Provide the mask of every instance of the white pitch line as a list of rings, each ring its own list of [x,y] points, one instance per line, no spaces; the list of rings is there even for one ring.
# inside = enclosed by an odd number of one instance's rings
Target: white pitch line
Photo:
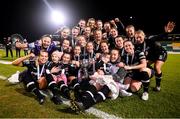
[[[180,54],[180,52],[168,52],[168,54]]]
[[[12,64],[12,62],[11,62],[0,60],[0,63],[3,64]]]
[[[8,78],[0,75],[0,79],[4,80]]]
[[[97,109],[93,107],[92,107],[87,110],[85,111],[92,114],[100,118],[105,119],[123,119],[120,117],[116,117],[118,116],[112,115]]]
[[[94,115],[99,118],[106,119],[123,119],[120,117],[118,117],[114,115],[111,115],[107,113],[97,109],[93,107],[92,107],[88,109],[87,108],[86,112]],[[65,99],[63,99],[63,103],[69,106],[70,106],[70,101],[69,101]]]

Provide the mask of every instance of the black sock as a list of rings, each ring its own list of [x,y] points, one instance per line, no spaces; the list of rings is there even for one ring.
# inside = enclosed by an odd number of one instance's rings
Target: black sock
[[[101,92],[99,92],[95,95],[95,99],[96,103],[102,102],[104,99],[103,97],[105,97],[103,93]]]
[[[56,96],[54,95],[59,95],[59,92],[58,87],[56,83],[52,81],[52,83],[51,81],[48,85],[48,89],[49,88],[51,92],[52,90],[53,95]],[[50,85],[49,86],[49,84],[50,84]]]
[[[143,88],[144,92],[148,92],[149,86],[149,82],[143,82]]]
[[[72,88],[76,94],[77,93],[82,92],[81,86],[80,85],[77,79],[73,79],[75,80],[72,80],[70,86],[71,84]]]
[[[155,75],[156,79],[156,86],[160,87],[160,85],[162,77],[162,72],[159,74],[156,73]]]
[[[43,98],[44,97],[39,91],[37,88],[35,88],[31,91],[39,98]]]
[[[58,85],[60,89],[60,93],[64,96],[66,97],[64,98],[69,98],[70,96],[69,89],[65,83],[64,82],[63,80],[62,82],[58,83]]]
[[[80,86],[83,87],[80,89],[85,90],[89,90],[89,86],[92,85],[88,82],[90,81],[88,78],[87,80],[83,80],[80,82]]]
[[[83,104],[83,105],[85,108],[86,109],[87,109],[92,106],[96,103],[94,97],[94,96],[90,91],[86,91],[82,96],[81,100]]]
[[[97,90],[95,86],[93,85],[89,85],[88,90],[89,88],[88,92],[89,90],[93,95],[97,93]]]
[[[78,84],[78,78],[77,80],[76,78],[72,80],[70,85],[74,86],[77,82]]]
[[[90,89],[86,91],[82,96],[81,100],[85,108],[86,109],[92,106],[96,103],[94,97],[95,94],[97,94],[97,91],[95,86],[91,85],[90,84],[88,88]]]
[[[104,101],[106,98],[106,96],[107,98],[110,92],[110,88],[109,90],[108,85],[107,87],[106,85],[102,87],[95,96],[96,103],[98,103]]]
[[[141,79],[142,83],[144,92],[148,92],[149,86],[150,83],[148,82],[150,82],[148,73],[144,71],[140,72],[142,73],[142,81]]]
[[[101,88],[99,92],[101,92],[107,97],[109,95],[110,91],[109,87],[105,85],[104,84],[103,88]]]
[[[76,83],[73,88],[74,92],[74,95],[77,101],[79,100],[80,102],[82,95],[83,91],[79,83]]]
[[[29,82],[27,85],[27,89],[32,92],[39,98],[43,97],[42,96],[42,95],[34,83],[35,82]]]

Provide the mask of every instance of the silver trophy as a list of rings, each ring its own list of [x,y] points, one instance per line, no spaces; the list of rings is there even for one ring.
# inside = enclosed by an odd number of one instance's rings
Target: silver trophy
[[[83,59],[81,63],[81,70],[82,76],[81,74],[82,78],[81,76],[82,79],[87,79],[89,77],[88,72],[88,67],[89,63],[88,59]]]

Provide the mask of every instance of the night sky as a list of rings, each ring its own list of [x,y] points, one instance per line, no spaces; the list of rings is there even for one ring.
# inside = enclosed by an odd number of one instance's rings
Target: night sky
[[[177,8],[175,5],[176,3],[172,1],[167,3],[165,2],[161,4],[161,6],[157,5],[156,1],[144,1],[146,2],[136,1],[132,2],[130,1],[116,0],[107,0],[103,2],[96,0],[47,0],[50,6],[54,9],[61,9],[66,16],[65,25],[71,27],[76,24],[81,18],[86,19],[93,17],[97,19],[101,19],[104,22],[112,19],[116,17],[120,18],[125,25],[129,24],[133,24],[137,29],[141,29],[145,30],[145,32],[153,34],[157,34],[158,33],[163,32],[163,25],[169,21],[167,20],[172,20],[176,22],[176,27],[175,32],[178,33],[180,25],[178,26],[180,19],[177,12]],[[50,34],[56,31],[60,26],[52,23],[50,19],[51,12],[47,5],[41,0],[0,0],[0,12],[1,16],[0,29],[0,38],[6,37],[16,33],[22,34],[23,37],[31,41],[38,39],[41,35],[49,33]],[[129,18],[132,16],[132,19]]]

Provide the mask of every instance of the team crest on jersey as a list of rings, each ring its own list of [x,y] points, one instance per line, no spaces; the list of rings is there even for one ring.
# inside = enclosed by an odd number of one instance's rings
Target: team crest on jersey
[[[159,59],[163,59],[163,56],[161,55],[160,54]]]

